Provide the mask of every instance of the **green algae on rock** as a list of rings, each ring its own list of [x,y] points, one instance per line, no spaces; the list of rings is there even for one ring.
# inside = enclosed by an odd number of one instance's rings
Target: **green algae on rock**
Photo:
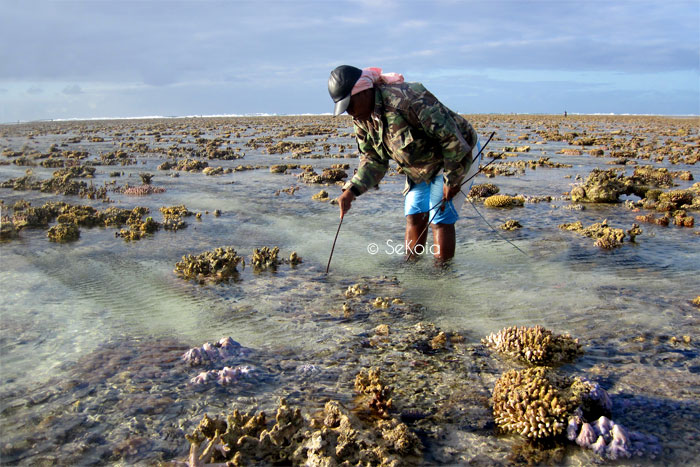
[[[507,327],[482,339],[482,343],[494,350],[524,362],[535,365],[548,364],[560,364],[573,361],[584,352],[578,341],[567,334],[563,335],[557,335],[539,325],[533,327]]]
[[[174,272],[178,275],[186,279],[194,279],[200,282],[208,280],[215,281],[221,281],[229,279],[237,273],[237,266],[240,262],[245,268],[245,262],[244,258],[238,255],[233,247],[220,247],[211,251],[207,251],[195,256],[191,255],[184,255],[181,261],[176,263]]]

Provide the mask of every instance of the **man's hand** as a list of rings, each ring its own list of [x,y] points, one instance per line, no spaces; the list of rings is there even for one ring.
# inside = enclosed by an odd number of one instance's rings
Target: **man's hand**
[[[461,186],[459,185],[454,186],[450,186],[445,184],[444,186],[443,184],[443,197],[448,201],[450,200],[460,192]]]
[[[353,193],[351,189],[346,189],[341,195],[338,199],[338,202],[340,210],[340,218],[342,219],[347,211],[350,209],[352,203],[356,197],[354,193]]]
[[[443,200],[444,202],[441,208],[441,212],[444,209],[446,202],[450,200],[460,192],[461,186],[459,185],[453,186],[449,186],[445,183],[443,186]]]

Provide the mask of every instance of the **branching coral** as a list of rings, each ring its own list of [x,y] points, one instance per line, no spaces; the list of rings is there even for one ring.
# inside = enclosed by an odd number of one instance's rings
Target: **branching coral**
[[[568,335],[556,335],[539,325],[532,327],[507,327],[496,333],[492,333],[481,341],[486,345],[497,351],[531,364],[551,364],[568,362],[573,360],[583,353],[581,346],[577,340]]]
[[[566,425],[566,420],[569,409],[565,400],[560,396],[559,392],[551,383],[545,368],[537,367],[520,371],[512,369],[501,376],[494,387],[492,398],[494,418],[499,428],[505,432],[516,433],[531,439],[554,437],[564,432]]]

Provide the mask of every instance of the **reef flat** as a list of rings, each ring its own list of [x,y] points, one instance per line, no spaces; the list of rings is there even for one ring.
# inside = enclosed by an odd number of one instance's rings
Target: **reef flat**
[[[379,187],[358,198],[342,224],[329,275],[324,273],[339,216],[333,201],[359,162],[350,119],[313,116],[42,122],[0,126],[0,350],[3,378],[0,384],[0,459],[7,465],[191,465],[231,462],[235,465],[303,464],[434,465],[590,464],[612,462],[618,465],[691,465],[700,451],[700,300],[698,214],[700,210],[700,118],[614,116],[467,115],[482,137],[496,131],[481,164],[496,160],[475,180],[457,226],[457,255],[450,264],[438,268],[428,256],[409,264],[395,247],[403,242],[403,176],[393,163]]]

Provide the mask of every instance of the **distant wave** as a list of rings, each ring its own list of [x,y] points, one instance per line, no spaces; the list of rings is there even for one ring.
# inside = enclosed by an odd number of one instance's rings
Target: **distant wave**
[[[245,113],[241,114],[223,114],[166,116],[160,115],[142,116],[120,117],[97,117],[79,118],[81,117],[17,121],[0,123],[5,125],[12,124],[47,122],[95,121],[124,120],[172,119],[199,118],[221,118],[244,117],[275,117],[298,116],[329,116],[333,114],[329,113],[300,113],[296,114],[280,113]],[[623,113],[586,113],[568,112],[568,116],[646,116],[669,117],[698,117],[698,114],[645,114]],[[464,115],[554,115],[562,115],[559,113],[527,113],[523,112],[501,113],[492,112],[474,113],[470,113],[458,112]]]

